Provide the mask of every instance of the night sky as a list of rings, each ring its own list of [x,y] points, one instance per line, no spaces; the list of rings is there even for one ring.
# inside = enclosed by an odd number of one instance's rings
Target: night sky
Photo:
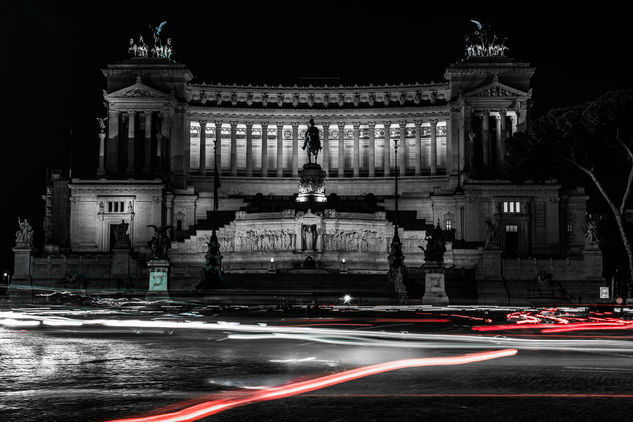
[[[338,77],[343,84],[395,83],[442,81],[446,65],[463,57],[464,35],[473,29],[470,18],[490,23],[503,35],[509,37],[510,56],[530,62],[537,67],[532,83],[535,115],[548,109],[593,99],[608,90],[633,87],[628,62],[632,52],[629,14],[614,7],[586,10],[528,10],[532,2],[479,2],[472,12],[458,10],[456,2],[434,3],[442,7],[434,11],[427,2],[408,3],[393,1],[376,4],[361,1],[257,2],[234,1],[222,6],[216,1],[196,2],[82,2],[83,6],[46,2],[13,1],[2,21],[10,30],[3,44],[4,94],[5,106],[1,169],[4,194],[0,206],[0,271],[9,266],[18,216],[29,218],[36,232],[41,232],[46,168],[68,171],[72,144],[72,177],[95,177],[98,145],[95,117],[105,115],[101,91],[106,85],[99,69],[125,58],[129,36],[150,38],[149,26],[165,20],[164,35],[173,37],[176,61],[187,64],[197,81],[254,84],[300,84],[305,77]]]

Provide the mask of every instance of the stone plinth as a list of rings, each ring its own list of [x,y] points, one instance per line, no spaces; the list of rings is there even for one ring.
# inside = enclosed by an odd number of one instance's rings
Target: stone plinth
[[[502,268],[501,259],[502,261],[502,249],[484,249],[483,256],[483,263],[482,267],[483,271],[483,279],[491,279],[498,280],[502,278],[501,270]]]
[[[130,275],[130,251],[129,247],[127,248],[113,248],[112,253],[112,258],[111,275],[115,277],[126,277]]]
[[[441,265],[441,263],[435,262],[428,262],[423,265],[425,276],[425,288],[424,295],[422,299],[423,304],[437,305],[444,306],[449,304],[449,299],[445,291],[445,278],[444,269]]]
[[[169,298],[168,285],[169,261],[162,259],[154,259],[152,260],[148,260],[147,264],[149,269],[149,280],[148,291],[146,295],[146,299],[165,299]]]
[[[303,165],[303,169],[299,173],[300,177],[299,188],[299,193],[296,199],[296,202],[326,202],[325,189],[325,185],[324,181],[325,177],[325,171],[323,171],[320,165],[312,163]]]
[[[582,253],[583,257],[585,272],[585,279],[602,279],[603,265],[603,260],[602,253],[597,245],[592,245],[585,247]]]
[[[31,248],[13,248],[14,256],[14,271],[12,279],[15,281],[24,280],[28,280],[31,274],[32,252]]]

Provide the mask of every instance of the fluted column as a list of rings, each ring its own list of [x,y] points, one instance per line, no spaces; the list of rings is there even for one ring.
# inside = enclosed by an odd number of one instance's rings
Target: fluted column
[[[439,120],[435,119],[430,120],[431,134],[431,175],[437,175],[437,124]]]
[[[421,133],[422,129],[422,121],[415,121],[415,153],[416,157],[415,162],[415,175],[417,176],[421,175],[422,161]]]
[[[199,158],[199,170],[201,175],[206,175],[206,129],[207,121],[203,120],[199,120],[200,130],[200,135]]]
[[[262,177],[268,177],[268,123],[264,121],[261,125],[262,136],[261,141],[261,173]]]
[[[359,141],[360,133],[360,123],[356,122],[358,123],[353,123],[354,133],[354,140],[353,163],[353,168],[354,174],[353,172],[354,177],[358,177],[360,173],[360,145]]]
[[[384,145],[384,166],[383,164],[384,170],[384,176],[390,176],[390,153],[391,131],[391,122],[385,122],[384,125],[385,130]]]
[[[253,155],[252,152],[252,132],[253,122],[246,122],[246,177],[252,177],[252,169],[253,165],[252,160]]]
[[[375,122],[368,122],[369,140],[369,164],[368,168],[369,172],[369,177],[375,177]]]
[[[103,130],[98,134],[99,138],[99,165],[97,173],[97,177],[104,177],[105,175],[105,139],[106,135],[104,131]]]
[[[344,177],[344,138],[345,122],[339,122],[338,125],[339,140],[338,147],[338,177]]]
[[[277,177],[283,177],[283,123],[278,122],[276,126],[277,126],[277,149],[276,153],[277,157],[276,168]]]
[[[145,116],[145,129],[144,158],[143,173],[147,174],[151,173],[151,147],[152,125],[152,111],[146,110],[144,114]]]
[[[231,159],[231,166],[230,164],[231,172],[231,176],[237,176],[237,122],[230,122],[231,130],[231,149],[230,153]]]
[[[506,110],[499,110],[499,116],[497,120],[497,143],[498,163],[497,167],[500,171],[503,164],[505,159],[505,141],[507,137],[506,118]]]
[[[406,157],[407,153],[406,136],[406,122],[399,122],[400,136],[400,153],[398,157],[399,175],[404,177],[406,173],[406,164],[407,160]]]
[[[480,118],[482,119],[481,124],[481,133],[482,155],[482,172],[487,178],[488,174],[490,161],[489,133],[489,115],[488,111],[481,112]]]
[[[322,142],[322,164],[323,162],[322,168],[325,172],[327,176],[329,173],[329,123],[323,123]]]
[[[118,150],[119,128],[119,112],[114,110],[108,110],[108,131],[107,154],[108,156],[106,162],[108,172],[118,172]]]
[[[221,142],[222,137],[221,134],[222,126],[222,122],[216,121],[215,124],[215,131],[214,154],[214,168],[217,167],[217,171],[220,176],[222,173],[221,156],[222,158],[221,151],[222,147]]]
[[[134,161],[135,143],[135,112],[131,110],[128,114],[128,132],[127,136],[128,142],[128,149],[127,166],[126,171],[128,175],[134,174],[134,167],[135,159]]]
[[[298,129],[299,123],[294,122],[292,125],[292,137],[293,142],[292,149],[292,176],[298,176]]]

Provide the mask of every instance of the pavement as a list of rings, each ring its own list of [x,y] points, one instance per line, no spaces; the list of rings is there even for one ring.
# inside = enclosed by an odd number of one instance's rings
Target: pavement
[[[525,420],[630,420],[633,409],[633,314],[630,308],[598,305],[551,308],[388,306],[361,307],[348,302],[309,310],[305,307],[221,307],[188,302],[131,300],[123,297],[84,305],[30,305],[0,301],[0,421],[134,421],[154,422],[172,420],[230,421],[312,421]]]

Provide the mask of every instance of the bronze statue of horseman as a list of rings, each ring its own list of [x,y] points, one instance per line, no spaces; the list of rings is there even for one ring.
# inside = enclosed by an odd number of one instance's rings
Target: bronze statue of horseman
[[[304,144],[302,148],[305,151],[307,147],[308,160],[309,164],[313,164],[312,158],[314,158],[314,164],[318,163],[317,162],[317,157],[319,152],[322,148],[319,133],[319,129],[315,125],[313,119],[310,119],[308,128],[306,131]]]

